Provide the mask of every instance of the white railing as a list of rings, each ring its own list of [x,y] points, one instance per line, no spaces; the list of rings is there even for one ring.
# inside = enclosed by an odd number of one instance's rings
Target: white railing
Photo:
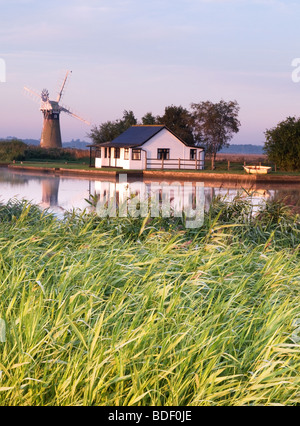
[[[175,169],[196,170],[200,170],[204,169],[204,160],[195,159],[189,160],[191,159],[153,159],[147,158],[147,169]]]

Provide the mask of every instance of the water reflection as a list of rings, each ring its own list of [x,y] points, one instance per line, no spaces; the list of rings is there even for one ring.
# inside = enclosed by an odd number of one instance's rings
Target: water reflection
[[[204,215],[204,184],[201,182],[176,182],[172,181],[164,182],[158,182],[152,181],[147,183],[143,181],[128,182],[126,174],[120,176],[119,182],[107,182],[95,181],[95,193],[98,197],[96,209],[98,215],[102,217],[128,217],[126,216],[136,217],[140,216],[145,217],[168,217],[173,216],[178,217],[182,217],[183,213],[186,218],[186,226],[190,228],[200,227],[203,223]]]
[[[253,206],[254,212],[261,206],[265,203],[265,201],[274,197],[275,193],[274,189],[255,188],[254,186],[250,186],[247,188],[236,187],[232,188],[227,188],[223,186],[219,187],[205,187],[205,210],[208,211],[213,199],[217,197],[224,199],[229,202],[233,200],[238,194],[240,198],[250,200]]]
[[[60,179],[59,177],[49,178],[41,181],[42,189],[42,199],[41,206],[45,208],[50,207],[58,206],[58,194]]]
[[[64,177],[52,174],[47,174],[40,172],[27,172],[0,168],[0,202],[7,202],[10,198],[25,199],[38,205],[42,208],[47,208],[61,218],[65,211],[75,208],[83,209],[87,207],[87,202],[85,201],[93,190],[93,182],[87,179],[73,178]]]
[[[129,177],[125,179],[105,178],[101,179],[93,177],[61,176],[36,172],[25,172],[2,168],[0,172],[0,201],[5,202],[12,198],[26,199],[61,216],[64,211],[75,208],[84,209],[88,207],[87,199],[92,195],[96,194],[99,200],[103,200],[115,193],[117,203],[124,201],[129,194],[134,194],[145,197],[155,193],[163,202],[163,197],[169,197],[169,201],[172,205],[176,204],[176,197],[181,191],[183,195],[181,202],[195,208],[197,181],[186,182],[176,182],[177,186],[174,186],[175,181],[167,180],[163,181],[152,179],[137,180]],[[236,182],[206,181],[203,188],[204,206],[206,211],[215,196],[226,197],[230,201],[239,193],[245,197],[251,192],[253,204],[259,206],[267,199],[283,200],[295,206],[300,207],[300,185],[296,184],[290,185],[250,184],[246,181],[241,184]]]

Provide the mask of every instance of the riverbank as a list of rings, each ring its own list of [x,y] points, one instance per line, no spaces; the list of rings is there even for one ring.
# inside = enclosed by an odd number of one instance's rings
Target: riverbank
[[[14,164],[6,165],[9,169],[21,171],[26,171],[60,175],[68,175],[102,177],[112,177],[116,178],[121,174],[126,174],[138,178],[153,178],[179,180],[216,181],[222,181],[248,183],[300,184],[300,173],[294,173],[272,172],[271,174],[259,175],[254,175],[248,174],[242,170],[238,173],[235,171],[222,171],[200,170],[196,171],[176,170],[135,170],[113,169],[99,169],[91,168],[87,165],[70,164],[62,166],[57,163],[38,163],[34,165],[32,163],[28,164]]]

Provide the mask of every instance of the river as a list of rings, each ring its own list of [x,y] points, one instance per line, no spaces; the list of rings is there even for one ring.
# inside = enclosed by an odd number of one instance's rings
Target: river
[[[125,173],[120,180],[116,179],[92,177],[62,176],[38,172],[27,172],[0,168],[0,201],[5,202],[13,198],[29,200],[43,208],[47,208],[61,218],[65,212],[74,208],[82,210],[89,207],[87,200],[90,195],[97,195],[98,199],[105,200],[114,195],[117,201],[128,199],[128,196],[145,194],[149,195],[155,192],[161,200],[165,196],[180,204],[181,200],[176,199],[183,196],[183,203],[195,203],[195,195],[200,194],[203,205],[206,211],[215,196],[226,197],[230,201],[239,193],[246,197],[248,192],[252,194],[251,202],[258,208],[266,199],[287,199],[290,204],[296,205],[300,204],[300,185],[296,184],[282,185],[269,184],[252,187],[245,185],[241,189],[241,184],[232,182],[224,182],[207,181],[203,183],[199,182],[177,182],[165,180],[163,184],[158,180],[129,180]]]

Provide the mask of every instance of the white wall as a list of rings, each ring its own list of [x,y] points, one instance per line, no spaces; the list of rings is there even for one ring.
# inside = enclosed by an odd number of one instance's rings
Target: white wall
[[[111,157],[110,159],[107,155],[107,158],[105,158],[105,148],[101,146],[101,158],[97,157],[95,159],[95,166],[96,168],[107,167],[116,167],[128,169],[130,168],[130,160],[124,160],[124,148],[120,148],[120,158],[118,159],[114,158],[114,148],[111,148]],[[131,154],[130,151],[129,154]]]
[[[186,146],[180,141],[171,133],[167,129],[163,129],[143,145],[143,149],[147,152],[147,158],[157,159],[157,149],[161,148],[170,149],[170,159],[185,158],[185,150]]]
[[[195,161],[190,160],[190,149],[197,149],[197,160],[201,160],[203,166],[200,168],[204,168],[204,150],[201,148],[191,147],[184,144],[179,140],[171,133],[167,129],[163,129],[150,140],[143,145],[143,149],[147,152],[147,159],[152,161],[148,161],[148,168],[162,168],[162,161],[157,159],[157,150],[160,148],[170,149],[170,154],[169,156],[170,160],[164,160],[163,165],[164,169],[178,169],[179,167],[182,169],[195,169]],[[179,159],[181,160],[179,165]],[[198,167],[199,169],[199,162]]]

